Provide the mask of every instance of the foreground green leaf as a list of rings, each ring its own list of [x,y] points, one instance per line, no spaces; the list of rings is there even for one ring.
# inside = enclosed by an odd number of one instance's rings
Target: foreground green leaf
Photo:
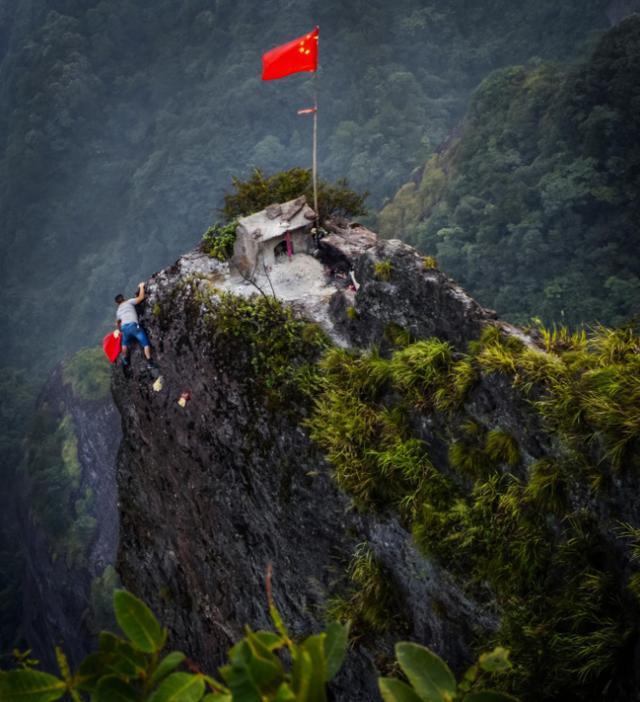
[[[419,697],[426,701],[435,702],[446,699],[447,694],[451,699],[456,693],[456,681],[448,666],[435,654],[425,647],[417,644],[406,642],[400,642],[395,646],[396,656],[400,665]]]
[[[92,697],[92,702],[138,702],[139,698],[135,688],[114,675],[112,675],[101,678]]]
[[[54,676],[43,672],[32,670],[16,670],[0,674],[0,701],[5,702],[52,702],[61,698],[66,689],[66,684]]]
[[[165,640],[165,634],[157,620],[149,608],[140,600],[125,590],[116,590],[114,594],[114,608],[117,622],[120,627],[134,645],[142,651],[149,653],[157,652],[163,647]]]
[[[76,684],[79,689],[90,692],[94,690],[98,682],[108,669],[112,660],[112,653],[95,652],[88,655],[79,667],[76,676]]]
[[[329,681],[333,679],[340,669],[344,661],[348,646],[349,624],[344,625],[337,622],[333,622],[327,627],[326,636],[324,643],[324,651],[326,662],[326,670],[325,681]]]
[[[517,699],[505,693],[491,690],[483,690],[485,691],[473,692],[464,697],[464,702],[518,702]]]
[[[278,689],[275,697],[273,702],[295,702],[296,697],[289,684],[283,682]]]
[[[255,637],[260,640],[260,642],[270,650],[272,651],[280,648],[285,645],[285,641],[277,634],[273,632],[265,631],[258,631],[254,633]]]
[[[306,700],[309,689],[310,680],[312,675],[312,662],[309,652],[295,645],[292,649],[293,666],[292,664],[292,687],[297,700]]]
[[[148,702],[197,702],[203,696],[205,689],[205,684],[202,676],[180,672],[172,674],[164,680],[150,698]]]
[[[233,702],[233,697],[232,699],[231,693],[221,692],[215,692],[205,696],[202,700],[202,702]]]
[[[246,644],[248,648],[242,650],[242,654],[251,673],[252,678],[261,689],[278,686],[284,680],[284,671],[280,659],[263,644],[261,638],[256,636],[252,631],[248,630],[246,638]]]
[[[392,678],[379,678],[378,682],[380,692],[384,702],[422,702],[421,698],[417,695],[413,689],[402,681]]]
[[[305,689],[304,694],[298,694],[297,699],[301,702],[325,702],[326,698],[326,692],[325,681],[327,677],[325,655],[325,643],[326,633],[322,633],[310,636],[300,645],[301,651],[309,656],[310,666],[306,674]]]
[[[273,622],[276,629],[283,639],[288,641],[289,637],[288,632],[286,628],[279,612],[273,603],[269,608],[269,612]]]
[[[158,665],[155,671],[150,678],[150,684],[152,687],[156,685],[164,678],[184,661],[186,657],[182,652],[175,651],[166,655]]]
[[[256,685],[247,664],[241,659],[235,659],[232,665],[224,666],[220,668],[220,673],[231,692],[233,701],[240,700],[243,702],[261,702],[261,698],[260,691]]]
[[[497,646],[493,651],[481,654],[479,657],[478,662],[479,666],[486,672],[495,673],[504,672],[513,668],[509,660],[509,651],[503,647]]]

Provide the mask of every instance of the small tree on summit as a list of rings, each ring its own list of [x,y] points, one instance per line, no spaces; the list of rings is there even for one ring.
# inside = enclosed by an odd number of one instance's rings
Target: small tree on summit
[[[261,169],[255,168],[248,179],[244,181],[235,176],[232,181],[235,192],[224,195],[224,205],[220,210],[227,222],[261,210],[271,204],[285,202],[305,194],[309,203],[313,203],[313,188],[311,171],[303,168],[293,168],[267,177]],[[340,179],[334,184],[322,180],[318,180],[318,189],[319,217],[321,221],[327,218],[339,216],[349,217],[366,215],[365,201],[369,193],[359,194],[348,188],[346,179]]]

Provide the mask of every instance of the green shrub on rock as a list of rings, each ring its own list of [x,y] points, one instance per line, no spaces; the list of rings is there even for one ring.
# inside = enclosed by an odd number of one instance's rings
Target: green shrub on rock
[[[585,504],[599,504],[601,490],[609,499],[619,482],[637,470],[640,417],[640,341],[633,329],[596,329],[587,337],[562,330],[538,330],[541,347],[496,326],[489,326],[464,355],[441,340],[429,338],[392,351],[389,359],[370,353],[331,349],[319,363],[314,411],[307,421],[312,436],[334,467],[334,478],[358,510],[395,511],[426,556],[437,560],[471,596],[500,612],[501,620],[493,641],[511,649],[515,665],[505,676],[505,686],[527,699],[601,699],[602,691],[616,687],[624,700],[622,668],[633,653],[640,626],[640,575],[634,550],[613,534],[606,518],[597,520]],[[522,419],[532,424],[542,443],[532,450],[500,426],[501,413],[485,414],[484,407],[496,391],[523,408]],[[426,442],[423,427],[434,428]],[[513,416],[504,415],[505,425],[512,426]]]
[[[237,223],[234,221],[225,225],[216,224],[208,228],[202,238],[201,249],[211,257],[223,262],[231,258],[236,237],[236,231]]]
[[[309,204],[313,204],[313,187],[310,169],[295,168],[269,176],[265,175],[262,170],[255,168],[248,179],[244,181],[238,178],[232,178],[234,192],[225,195],[222,213],[227,221],[257,212],[272,204],[286,202],[304,195]],[[349,188],[346,180],[342,179],[333,184],[322,180],[318,180],[318,197],[319,217],[321,221],[329,217],[350,217],[366,215],[365,201],[368,193],[358,194]]]

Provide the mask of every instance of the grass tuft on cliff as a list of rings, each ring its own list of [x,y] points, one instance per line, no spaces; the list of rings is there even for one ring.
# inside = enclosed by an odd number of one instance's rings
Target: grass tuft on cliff
[[[334,468],[335,479],[361,510],[394,510],[425,553],[441,562],[473,596],[498,609],[502,621],[493,643],[511,648],[515,665],[509,674],[510,688],[526,700],[555,699],[594,700],[624,684],[622,672],[640,634],[639,574],[635,542],[624,536],[616,541],[612,558],[611,525],[599,523],[587,506],[598,502],[620,474],[640,469],[640,340],[633,328],[596,328],[590,336],[560,328],[536,330],[543,348],[536,349],[492,326],[462,355],[440,340],[419,341],[394,351],[386,359],[376,353],[330,349],[319,364],[314,410],[307,422],[313,440],[323,449]],[[547,446],[534,461],[516,434],[478,414],[479,392],[498,383],[505,386],[539,424]],[[435,426],[431,445],[425,441],[419,427]],[[365,604],[345,598],[339,606],[356,610]],[[375,633],[377,614],[368,624]]]

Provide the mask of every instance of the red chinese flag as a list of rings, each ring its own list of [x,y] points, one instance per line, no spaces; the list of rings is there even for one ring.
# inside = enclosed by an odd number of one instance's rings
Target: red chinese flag
[[[118,330],[117,334],[113,332],[105,336],[103,340],[103,349],[108,358],[111,363],[115,363],[120,353],[122,337],[121,333]]]
[[[297,72],[313,72],[317,70],[318,60],[318,49],[319,29],[317,26],[313,31],[288,43],[274,48],[264,54],[262,58],[262,80],[269,80],[278,79]]]

